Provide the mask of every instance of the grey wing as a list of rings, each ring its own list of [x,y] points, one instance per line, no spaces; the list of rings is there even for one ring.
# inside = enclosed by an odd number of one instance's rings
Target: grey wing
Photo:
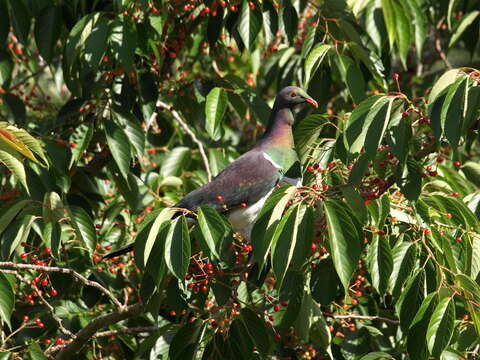
[[[251,150],[240,157],[228,166],[209,183],[189,193],[175,206],[192,210],[196,210],[198,206],[207,205],[211,206],[220,211],[224,211],[224,205],[228,208],[234,208],[243,203],[248,204],[254,203],[263,197],[280,181],[281,175],[280,171],[266,159],[261,151]],[[218,200],[219,195],[222,200]]]

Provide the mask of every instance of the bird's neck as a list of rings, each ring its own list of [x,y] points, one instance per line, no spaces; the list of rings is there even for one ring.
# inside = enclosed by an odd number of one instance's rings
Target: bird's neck
[[[275,102],[266,130],[260,141],[262,145],[277,145],[284,147],[293,148],[294,146],[292,130],[292,126],[294,122],[294,117],[290,108],[282,106],[276,102]]]

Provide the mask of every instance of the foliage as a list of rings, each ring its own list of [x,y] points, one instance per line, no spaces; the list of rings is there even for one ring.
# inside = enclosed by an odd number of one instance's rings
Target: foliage
[[[480,77],[479,62],[480,0],[314,0],[159,1],[135,0],[0,0],[0,164],[0,284],[1,358],[95,358],[246,359],[275,357],[285,359],[465,359],[478,357],[480,333],[480,194],[479,135]],[[297,83],[319,102],[319,110],[300,109],[293,133],[303,165],[304,187],[283,187],[273,192],[257,218],[251,245],[232,232],[229,221],[209,207],[200,208],[194,226],[168,209],[188,192],[202,185],[253,144],[265,128],[273,98],[280,88]],[[135,255],[102,261],[101,255],[135,240]],[[81,338],[73,335],[82,329],[92,330]]]

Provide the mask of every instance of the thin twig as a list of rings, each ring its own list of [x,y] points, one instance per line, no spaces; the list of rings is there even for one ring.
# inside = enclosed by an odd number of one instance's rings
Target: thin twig
[[[55,358],[57,360],[62,360],[73,359],[76,355],[83,347],[96,333],[100,329],[119,322],[126,319],[140,315],[143,311],[143,303],[136,303],[136,304],[128,306],[101,316],[97,317],[86,326],[76,333],[76,338],[74,339],[62,348]],[[50,355],[59,348],[55,347],[48,348],[45,355]]]
[[[151,326],[149,327],[145,327],[127,328],[123,329],[111,330],[100,332],[95,333],[93,337],[96,338],[103,337],[114,336],[122,334],[128,334],[132,335],[134,334],[149,333],[159,331],[163,329],[164,328],[154,327],[156,326]]]
[[[6,92],[10,92],[14,90],[22,85],[32,78],[37,76],[41,74],[48,66],[48,63],[46,63],[40,67],[37,71],[27,76],[17,83],[6,90]]]
[[[378,320],[398,325],[400,322],[397,320],[387,318],[380,316],[370,316],[355,314],[338,315],[326,312],[322,313],[328,317],[330,317],[336,319],[349,319],[366,320],[370,320],[368,321],[374,320]]]
[[[49,272],[58,272],[62,273],[69,274],[81,281],[83,284],[94,287],[109,297],[114,304],[120,309],[125,308],[112,293],[107,289],[97,282],[89,280],[77,272],[72,269],[59,267],[45,266],[26,264],[19,264],[12,262],[0,262],[0,267],[6,267],[13,268],[21,270],[33,270]],[[4,269],[0,269],[1,272]]]
[[[206,173],[207,171],[208,181],[211,181],[212,175],[209,164],[208,159],[202,144],[196,136],[188,126],[185,120],[181,116],[174,108],[174,107],[165,103],[158,99],[156,106],[168,110],[172,115],[173,117],[179,124],[184,131],[186,133],[190,136],[193,142],[197,145],[205,167]],[[156,114],[153,114],[152,117],[156,116]]]
[[[452,66],[448,60],[448,59],[442,48],[440,39],[436,39],[435,43],[435,47],[445,65],[448,69],[452,69]]]

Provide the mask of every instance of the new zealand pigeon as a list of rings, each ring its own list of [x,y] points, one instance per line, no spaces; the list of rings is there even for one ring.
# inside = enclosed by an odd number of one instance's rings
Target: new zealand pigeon
[[[289,86],[281,90],[276,97],[267,128],[264,134],[251,150],[242,155],[223,170],[212,181],[189,193],[173,207],[196,211],[199,206],[208,205],[225,214],[231,223],[234,231],[240,233],[248,242],[252,228],[257,216],[266,200],[277,184],[291,184],[299,186],[302,182],[300,162],[294,147],[292,128],[294,121],[292,109],[298,105],[306,103],[318,108],[317,102],[299,87]],[[105,258],[111,258],[125,253],[133,249],[133,243],[106,255]]]

